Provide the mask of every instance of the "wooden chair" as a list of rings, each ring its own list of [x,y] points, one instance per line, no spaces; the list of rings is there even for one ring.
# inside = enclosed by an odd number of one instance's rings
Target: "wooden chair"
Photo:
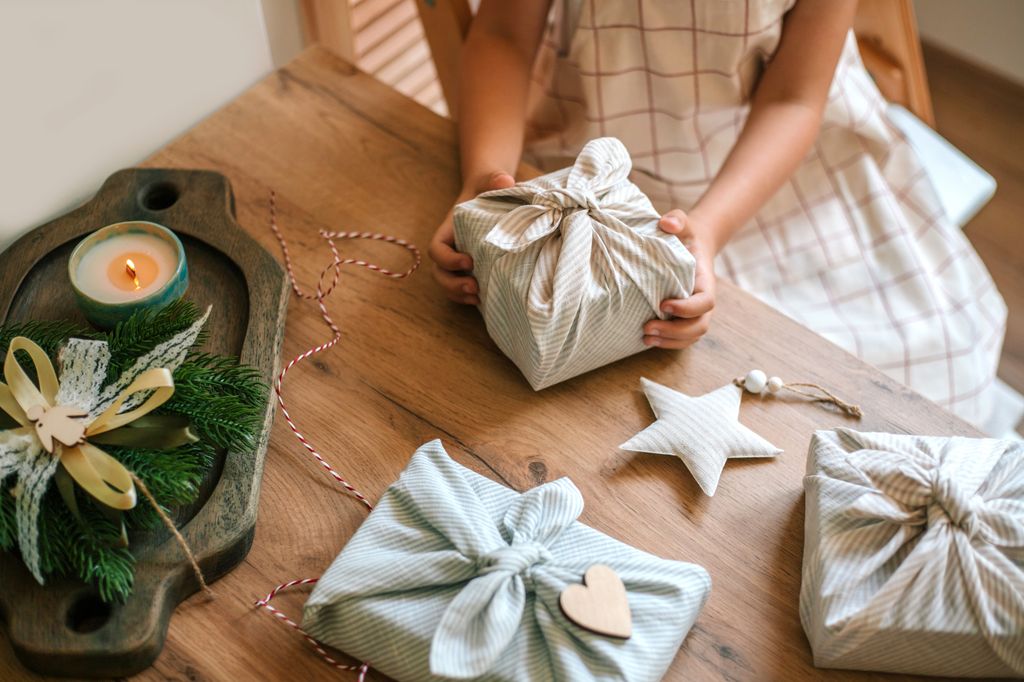
[[[934,127],[932,108],[911,0],[860,0],[855,28],[864,62],[884,96],[891,102],[901,104],[930,126]],[[472,18],[469,0],[414,0],[449,112],[454,112],[458,86],[458,67],[461,47]],[[350,16],[351,6],[347,0],[302,0],[307,40],[324,44],[351,60],[354,56]],[[375,0],[361,0],[357,6],[369,4]]]
[[[902,105],[931,127],[935,127],[933,108],[927,81],[912,1],[908,0],[859,0],[854,28],[863,62],[881,92],[890,102]]]
[[[355,60],[354,39],[351,20],[351,0],[301,0],[301,13],[303,21],[303,30],[306,44],[319,44],[329,48],[350,62]]]

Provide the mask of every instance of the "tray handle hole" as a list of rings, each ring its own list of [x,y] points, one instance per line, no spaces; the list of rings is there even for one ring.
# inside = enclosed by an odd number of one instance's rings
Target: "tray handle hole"
[[[145,187],[141,192],[140,201],[143,207],[151,211],[162,211],[168,209],[176,203],[179,197],[179,192],[177,187],[171,182],[162,181],[151,184]]]
[[[68,628],[76,633],[85,634],[95,632],[104,626],[109,620],[112,613],[111,605],[102,601],[97,594],[86,594],[77,598],[68,610],[66,623]]]

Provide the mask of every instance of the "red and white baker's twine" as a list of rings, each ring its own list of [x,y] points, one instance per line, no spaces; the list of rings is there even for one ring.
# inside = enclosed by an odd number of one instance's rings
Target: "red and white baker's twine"
[[[318,583],[319,578],[308,578],[288,582],[276,587],[263,599],[256,601],[255,606],[263,608],[270,612],[275,618],[299,632],[326,662],[338,669],[346,671],[358,671],[358,682],[364,682],[370,664],[351,665],[345,664],[332,657],[320,643],[307,633],[294,621],[278,609],[268,603],[281,592],[294,587]]]
[[[287,409],[283,394],[283,382],[288,372],[299,363],[334,346],[340,341],[341,332],[326,307],[325,300],[339,284],[341,266],[352,265],[366,268],[390,278],[397,279],[408,277],[420,266],[421,256],[416,246],[403,239],[378,233],[364,232],[334,232],[320,230],[319,234],[329,245],[334,260],[320,272],[315,293],[306,293],[299,287],[294,271],[287,243],[277,224],[275,192],[270,193],[270,226],[281,247],[292,291],[301,299],[316,300],[323,320],[332,332],[330,340],[307,350],[288,362],[277,377],[274,386],[281,412],[294,435],[330,476],[369,509],[374,509],[369,500],[330,465],[298,428]],[[395,272],[361,259],[341,259],[335,239],[366,239],[382,241],[403,247],[413,255],[414,263],[407,271]],[[369,667],[367,662],[357,666],[340,663],[327,652],[324,647],[292,620],[269,603],[278,593],[294,587],[315,584],[320,578],[308,578],[288,582],[275,587],[266,597],[255,602],[257,608],[264,608],[276,618],[299,632],[328,663],[339,669],[359,672],[358,681],[363,682]],[[330,285],[324,290],[324,279],[329,270],[333,273]]]
[[[327,241],[334,260],[321,271],[315,293],[306,293],[298,285],[287,244],[277,224],[276,215],[276,195],[271,191],[270,200],[270,226],[281,247],[291,287],[297,297],[308,300],[316,299],[323,320],[333,333],[329,341],[309,349],[291,360],[282,370],[275,383],[275,390],[282,413],[294,434],[304,447],[334,479],[369,509],[373,508],[369,500],[334,469],[298,429],[288,411],[283,398],[282,387],[285,376],[297,364],[336,345],[340,341],[341,332],[326,308],[325,300],[335,289],[339,281],[341,266],[352,265],[366,268],[390,278],[397,279],[409,277],[421,264],[421,255],[416,246],[403,239],[378,233],[364,232],[331,232],[320,229],[319,235]],[[414,264],[405,272],[394,272],[362,259],[341,259],[334,239],[368,239],[382,241],[404,247],[414,256]],[[333,272],[332,281],[327,290],[323,289],[324,278],[328,271]]]

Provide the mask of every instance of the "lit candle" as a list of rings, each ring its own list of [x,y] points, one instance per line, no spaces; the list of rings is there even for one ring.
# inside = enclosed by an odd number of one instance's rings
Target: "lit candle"
[[[187,287],[187,267],[181,243],[170,230],[153,222],[131,221],[107,226],[89,236],[76,247],[69,262],[69,275],[80,306],[88,319],[99,327],[108,329],[142,308],[159,309],[180,298]]]

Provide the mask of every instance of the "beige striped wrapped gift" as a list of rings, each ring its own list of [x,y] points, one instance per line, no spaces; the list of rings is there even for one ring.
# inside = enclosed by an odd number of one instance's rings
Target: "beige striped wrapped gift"
[[[841,429],[817,432],[811,443],[806,479],[806,522],[800,614],[818,666],[961,677],[1024,677],[1024,443],[986,439],[929,437],[868,433]]]
[[[509,188],[487,192],[454,208],[454,226],[457,249],[474,257],[474,273],[480,285],[481,309],[490,335],[505,354],[513,360],[536,391],[643,350],[642,327],[649,319],[668,317],[659,311],[662,299],[688,297],[693,289],[695,260],[677,238],[658,229],[659,216],[648,199],[628,178],[632,166],[627,150],[616,138],[600,138],[587,143],[573,166]]]

